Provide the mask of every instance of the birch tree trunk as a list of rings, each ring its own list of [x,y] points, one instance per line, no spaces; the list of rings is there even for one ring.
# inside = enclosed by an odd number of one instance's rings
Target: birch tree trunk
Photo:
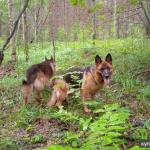
[[[150,13],[149,9],[150,7],[150,3],[148,2],[147,1],[147,6],[148,10],[146,12],[146,10],[142,1],[143,0],[140,0],[140,4],[142,9],[144,13],[145,21],[144,25],[145,27],[145,34],[149,39],[150,37]]]
[[[0,50],[0,66],[4,58],[4,51],[8,43],[9,43],[13,36],[18,26],[19,21],[21,17],[28,5],[29,0],[26,0],[25,3],[25,4],[21,12],[17,18],[14,24],[14,26],[12,30],[12,31],[8,37]]]
[[[96,13],[94,8],[94,11],[92,15],[92,22],[93,34],[93,38],[92,36],[93,40],[93,45],[95,45],[95,41],[94,41],[96,38],[96,24],[95,19],[96,21]],[[95,7],[95,0],[91,0],[92,7]]]
[[[24,49],[26,56],[26,63],[28,61],[29,57],[28,43],[28,37],[27,30],[28,32],[27,25],[27,20],[26,16],[26,12],[25,10],[22,16],[22,21],[23,33],[23,37]]]
[[[13,0],[8,0],[8,8],[9,22],[9,31],[11,35],[13,28],[13,18],[14,20],[13,16],[14,18],[13,4]],[[10,40],[10,46],[11,60],[16,61],[16,53],[15,40],[13,36]]]
[[[147,2],[147,16],[149,21],[147,23],[147,29],[146,32],[147,30],[146,34],[148,37],[149,39],[150,37],[150,2]]]
[[[107,28],[107,30],[109,38],[113,37],[112,36],[112,28],[111,30],[112,26],[112,23],[111,22],[106,24]],[[105,0],[105,4],[106,2],[105,6],[108,6],[108,9],[111,8],[112,4],[112,1],[110,2],[106,0]],[[108,14],[106,18],[107,20],[111,20],[111,15],[107,9],[107,14]]]
[[[124,21],[123,19],[124,25],[124,34],[123,35],[125,39],[127,36],[128,31],[128,27],[129,23],[128,22],[129,18],[129,14],[130,6],[128,1],[126,2],[127,8],[126,10],[128,11],[125,13],[124,14]]]
[[[35,14],[34,15],[35,19],[34,17],[35,21],[35,36],[34,34],[35,38],[35,50],[36,48],[37,40],[38,36],[37,38],[38,30],[37,32],[38,28],[39,17],[40,9],[40,5],[41,1],[39,0],[35,0]]]
[[[1,11],[0,16],[0,38],[2,35],[2,22],[1,18],[3,14]]]
[[[117,32],[115,31],[117,31],[116,22],[116,0],[113,0],[114,4],[114,36],[116,37]]]
[[[37,0],[35,0],[35,14],[34,15],[35,19],[34,17],[35,23],[35,28],[34,32],[35,40],[35,48],[36,50],[37,38],[37,22],[38,18],[37,14],[38,16],[38,11],[36,7],[37,7]]]

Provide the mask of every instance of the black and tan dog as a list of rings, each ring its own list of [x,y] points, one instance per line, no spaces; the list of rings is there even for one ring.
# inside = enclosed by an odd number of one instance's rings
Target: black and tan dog
[[[37,96],[36,99],[39,103],[40,99],[40,94],[43,90],[46,85],[48,85],[49,81],[50,78],[54,76],[56,72],[55,69],[56,65],[55,61],[52,56],[50,59],[47,59],[45,56],[45,61],[42,62],[38,64],[33,65],[27,70],[26,75],[26,80],[23,80],[21,88],[23,97],[24,103],[27,103],[31,94],[34,88],[37,92]]]
[[[109,84],[113,69],[112,64],[112,58],[110,54],[107,54],[105,61],[101,61],[103,60],[97,55],[96,54],[95,61],[95,65],[91,66],[88,66],[84,68],[74,68],[70,69],[65,72],[61,73],[64,75],[63,78],[57,78],[53,80],[53,89],[54,87],[52,94],[51,99],[48,103],[47,106],[51,106],[55,104],[59,107],[60,106],[61,106],[63,101],[67,98],[68,94],[67,95],[68,90],[69,92],[70,86],[74,88],[81,87],[81,93],[84,110],[87,113],[91,111],[90,108],[89,110],[86,103],[88,96],[91,96],[93,99],[95,95],[100,89],[102,89],[105,84]]]

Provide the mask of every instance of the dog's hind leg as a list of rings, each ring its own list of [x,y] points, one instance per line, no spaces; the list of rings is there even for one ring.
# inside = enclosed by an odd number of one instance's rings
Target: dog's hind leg
[[[37,91],[36,101],[39,102],[40,102],[41,96],[40,97],[41,91]]]
[[[24,104],[26,104],[28,101],[31,94],[33,90],[33,85],[32,84],[30,85],[29,86],[25,80],[23,80],[21,88],[23,99]]]
[[[64,89],[63,91],[62,89],[60,93],[62,93],[58,95],[60,96],[57,98],[56,106],[60,108],[61,105],[62,107],[62,102],[67,98],[68,94],[67,93],[67,89]]]
[[[50,100],[47,104],[47,106],[51,106],[55,105],[60,108],[60,106],[61,106],[63,101],[67,98],[68,94],[67,95],[68,88],[63,89],[59,87],[55,87],[52,93],[52,95]]]
[[[60,105],[61,107],[63,101],[65,100],[68,95],[67,92],[69,89],[69,85],[62,79],[55,79],[53,85],[54,83],[54,89],[52,93],[51,99],[48,103],[47,106],[51,106],[55,104],[56,104],[56,106],[60,108]]]
[[[39,79],[36,79],[34,82],[34,87],[37,92],[36,99],[36,101],[40,102],[41,96],[40,95],[43,90],[45,85],[44,86],[43,79],[43,78]]]
[[[51,99],[50,100],[47,104],[47,106],[52,106],[56,103],[57,99],[57,93],[55,92],[58,92],[54,89],[52,93]]]

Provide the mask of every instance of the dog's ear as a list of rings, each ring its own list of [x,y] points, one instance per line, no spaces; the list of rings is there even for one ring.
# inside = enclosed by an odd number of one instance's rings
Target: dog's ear
[[[110,54],[106,54],[108,55],[106,56],[105,61],[111,64],[112,66],[112,58]]]
[[[47,57],[45,55],[45,61],[48,61]]]
[[[97,55],[96,54],[95,60],[95,64],[98,65],[102,62],[102,59]]]
[[[52,61],[54,61],[54,59],[52,55],[50,59]]]

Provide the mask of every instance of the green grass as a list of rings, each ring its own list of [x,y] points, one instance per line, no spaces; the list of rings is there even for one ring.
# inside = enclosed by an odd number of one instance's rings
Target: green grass
[[[149,138],[150,134],[148,119],[149,119],[150,97],[149,85],[150,81],[148,69],[150,69],[149,58],[150,45],[148,39],[133,39],[129,38],[127,39],[98,41],[95,41],[96,44],[94,48],[91,41],[83,42],[60,42],[56,41],[56,59],[58,72],[61,70],[67,69],[74,66],[75,67],[90,65],[94,65],[94,58],[97,54],[103,58],[110,52],[113,58],[114,71],[110,87],[106,86],[98,95],[95,101],[89,101],[89,106],[92,110],[93,113],[89,115],[83,113],[82,103],[80,97],[68,98],[68,102],[64,104],[64,111],[60,111],[55,107],[47,108],[43,108],[43,104],[47,103],[50,98],[51,90],[48,86],[42,93],[42,101],[40,105],[32,100],[29,104],[23,106],[23,103],[20,88],[22,81],[25,77],[26,70],[32,65],[43,61],[47,57],[51,57],[53,54],[53,49],[50,43],[37,43],[36,48],[32,45],[30,45],[29,61],[25,63],[25,55],[21,47],[18,47],[17,52],[17,63],[8,63],[10,58],[8,49],[5,52],[5,58],[1,70],[5,70],[5,75],[1,77],[0,84],[0,106],[1,110],[0,115],[0,133],[1,139],[0,146],[3,149],[22,149],[29,148],[46,147],[49,145],[57,145],[56,148],[62,146],[79,148],[88,146],[90,142],[101,137],[105,141],[98,142],[96,140],[94,144],[90,144],[91,149],[100,147],[108,149],[114,147],[119,149],[123,147],[127,149],[138,145],[138,141],[143,138]],[[111,115],[113,116],[115,126],[118,126],[117,134],[113,133],[113,127],[108,125],[109,120]],[[115,116],[123,114],[122,120]],[[107,117],[107,122],[102,122],[101,116],[105,121]],[[131,118],[127,115],[127,118],[124,118],[129,112]],[[102,126],[98,126],[98,124],[103,124],[105,128]],[[131,139],[135,142],[128,143]],[[10,70],[6,71],[9,66]],[[101,134],[97,131],[101,130]],[[140,121],[137,123],[134,120]],[[141,124],[136,127],[138,123]],[[107,132],[109,129],[111,133]]]

